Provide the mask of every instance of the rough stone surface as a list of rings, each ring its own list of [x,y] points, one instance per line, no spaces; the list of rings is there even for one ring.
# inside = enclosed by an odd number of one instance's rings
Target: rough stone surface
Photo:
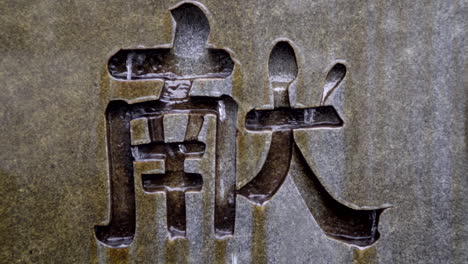
[[[159,79],[131,81],[113,79],[107,70],[108,59],[121,49],[138,49],[170,46],[173,40],[173,21],[170,11],[180,1],[51,1],[7,1],[0,2],[0,122],[0,238],[0,263],[468,263],[468,189],[466,65],[466,1],[363,1],[353,0],[225,1],[207,0],[200,3],[210,25],[209,46],[226,50],[234,61],[233,73],[224,79],[198,79],[192,83],[191,96],[231,96],[237,104],[236,188],[240,190],[260,173],[274,138],[271,131],[250,131],[245,124],[246,115],[253,109],[274,109],[275,101],[269,77],[269,59],[272,49],[279,40],[290,44],[297,60],[297,77],[289,86],[289,106],[295,109],[319,106],[333,66],[339,63],[346,66],[346,76],[326,100],[343,120],[342,127],[295,129],[291,135],[304,160],[294,158],[284,182],[268,202],[261,206],[237,194],[234,235],[219,240],[213,228],[215,189],[215,168],[217,119],[234,112],[233,105],[218,104],[219,116],[207,115],[197,138],[206,145],[202,159],[185,161],[185,171],[204,174],[202,192],[186,192],[187,239],[167,239],[166,192],[146,193],[139,172],[161,173],[167,164],[157,160],[135,166],[136,235],[130,247],[109,248],[96,240],[94,226],[109,223],[109,182],[106,144],[105,113],[109,100],[121,100],[134,104],[160,98],[165,82]],[[313,215],[299,177],[303,163],[308,165],[328,193],[337,201],[352,209],[373,210],[384,208],[378,226],[380,238],[369,246],[361,247],[330,238],[319,225],[320,215]],[[232,149],[232,142],[227,142],[222,148]],[[177,130],[178,141],[184,134]]]

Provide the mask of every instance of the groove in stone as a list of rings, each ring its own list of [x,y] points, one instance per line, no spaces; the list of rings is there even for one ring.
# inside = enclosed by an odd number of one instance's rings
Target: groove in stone
[[[164,174],[142,174],[143,190],[150,193],[159,192],[166,192],[167,226],[171,238],[180,237],[185,237],[186,233],[186,222],[185,193],[191,191],[200,192],[203,184],[203,177],[199,174],[184,172],[184,162],[187,157],[196,157],[201,158],[205,149],[204,143],[195,142],[187,143],[182,142],[178,143],[157,143],[142,151],[151,154],[162,155],[165,160],[166,169]]]
[[[131,244],[133,240],[135,232],[135,198],[132,157],[130,141],[130,124],[131,116],[130,109],[127,104],[121,101],[114,101],[109,103],[106,111],[108,156],[110,185],[111,204],[110,213],[110,221],[108,225],[104,226],[95,226],[95,232],[96,238],[101,242],[110,247],[125,247]]]
[[[298,68],[296,59],[295,54],[293,49],[289,43],[285,41],[280,41],[275,45],[270,54],[268,67],[269,69],[269,76],[270,86],[272,90],[273,94],[274,104],[275,108],[286,107],[290,107],[289,94],[289,87],[293,81],[297,78],[298,72]]]
[[[289,108],[281,108],[269,110],[252,110],[247,113],[245,125],[247,129],[255,131],[264,130],[290,129],[324,127],[342,127],[343,122],[333,106],[318,106],[320,107],[303,108],[299,109]]]
[[[294,160],[297,165],[298,172],[293,174],[295,183],[308,207],[317,222],[326,235],[341,241],[359,246],[368,246],[377,241],[380,236],[378,229],[379,218],[384,209],[368,210],[359,210],[353,209],[335,200],[327,191],[310,168],[307,163],[300,149],[296,145],[293,152],[294,154]]]
[[[293,142],[292,135],[292,130],[289,129],[285,130],[277,130],[272,133],[272,137],[271,146],[275,147],[270,149],[266,161],[260,171],[254,179],[241,189],[239,190],[238,194],[243,196],[256,203],[256,204],[263,205],[266,201],[270,200],[277,191],[284,181],[288,173],[290,164],[291,154],[291,143]]]
[[[346,66],[340,63],[336,63],[332,68],[327,75],[325,82],[324,89],[321,101],[321,105],[325,104],[326,100],[341,82],[344,78],[346,74]]]

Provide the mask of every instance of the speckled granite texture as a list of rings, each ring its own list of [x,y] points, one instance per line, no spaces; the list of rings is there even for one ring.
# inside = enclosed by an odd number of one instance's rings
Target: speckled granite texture
[[[107,69],[108,59],[121,49],[169,47],[173,40],[173,19],[170,11],[179,1],[104,1],[2,0],[0,7],[0,263],[425,263],[468,263],[468,195],[466,45],[466,0],[453,1],[265,0],[224,1],[208,0],[193,2],[204,11],[210,24],[209,45],[227,51],[234,62],[233,72],[223,82],[208,80],[192,81],[191,96],[230,95],[237,103],[237,169],[233,188],[240,190],[260,172],[274,138],[271,131],[251,131],[245,127],[245,117],[251,109],[276,109],[276,98],[270,87],[269,56],[277,41],[287,42],[295,54],[297,69],[293,68],[294,81],[289,84],[289,107],[296,109],[320,106],[328,74],[336,63],[346,66],[346,74],[328,99],[344,123],[338,128],[295,129],[292,133],[294,143],[290,169],[283,183],[268,202],[261,207],[244,196],[237,194],[234,235],[217,240],[213,234],[214,178],[204,178],[203,192],[186,194],[187,238],[170,240],[167,233],[165,193],[149,194],[143,191],[141,177],[135,177],[136,231],[133,243],[127,248],[108,248],[96,239],[94,226],[109,224],[109,181],[105,137],[105,109],[110,99],[122,98],[131,104],[157,98],[164,93],[162,80],[140,81],[134,85],[112,78]],[[379,239],[362,248],[333,238],[324,232],[320,207],[315,212],[314,200],[303,177],[307,165],[332,198],[356,210],[383,210],[378,225]],[[203,160],[185,162],[185,170],[209,174],[214,171],[216,116],[208,115],[198,136],[205,146]],[[148,132],[133,130],[134,142],[148,142]],[[175,116],[167,122],[175,126],[188,116]],[[160,164],[153,164],[158,172],[164,172]],[[184,137],[179,130],[173,140]],[[235,146],[228,142],[225,149]]]

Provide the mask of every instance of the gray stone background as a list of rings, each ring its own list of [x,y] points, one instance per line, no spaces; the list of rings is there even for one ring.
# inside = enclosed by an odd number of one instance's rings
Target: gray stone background
[[[209,11],[211,31],[209,42],[215,46],[232,50],[240,70],[233,93],[245,112],[255,107],[271,105],[268,83],[268,57],[276,39],[288,38],[295,44],[298,63],[297,105],[311,106],[318,105],[327,71],[337,60],[346,63],[348,72],[336,100],[346,125],[339,132],[319,131],[300,131],[295,134],[296,139],[306,151],[318,177],[335,197],[361,207],[394,206],[382,214],[379,227],[381,238],[373,247],[361,250],[325,236],[312,217],[289,175],[277,194],[260,213],[245,199],[238,197],[235,238],[228,240],[225,252],[219,252],[213,244],[190,243],[175,253],[178,262],[207,263],[353,263],[468,263],[468,213],[466,75],[466,1],[364,1],[352,0],[226,1],[206,0],[201,2]],[[97,244],[93,234],[93,226],[108,221],[108,191],[105,161],[102,156],[102,138],[98,132],[103,113],[99,98],[100,80],[107,59],[119,49],[172,43],[172,22],[168,10],[179,1],[16,1],[2,0],[0,4],[0,194],[0,263],[101,263],[106,262],[165,263],[171,253],[156,237],[148,238],[141,230],[137,237],[150,239],[125,250],[111,250]],[[256,160],[263,150],[251,146],[248,134],[239,143],[239,174],[249,177],[257,170]],[[161,197],[155,196],[148,203],[154,205],[156,212],[163,213]],[[264,233],[252,232],[252,227],[263,221]],[[164,229],[164,221],[145,234]]]

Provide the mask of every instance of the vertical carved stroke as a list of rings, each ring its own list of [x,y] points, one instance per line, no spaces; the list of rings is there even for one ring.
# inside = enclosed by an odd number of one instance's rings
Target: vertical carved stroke
[[[108,106],[106,111],[108,155],[111,205],[110,210],[110,221],[108,225],[95,227],[96,238],[101,242],[110,247],[125,247],[131,244],[133,240],[135,231],[135,198],[133,170],[133,161],[130,142],[130,122],[131,116],[129,108],[127,104],[121,101],[113,101]]]
[[[234,231],[235,218],[236,184],[236,148],[237,128],[236,124],[237,120],[237,105],[234,100],[224,95],[218,103],[218,117],[216,151],[217,155],[216,160],[215,197],[215,230],[216,236],[221,237],[228,235],[232,235]]]
[[[268,201],[278,190],[286,178],[289,168],[292,150],[292,131],[291,126],[280,124],[295,116],[291,112],[288,89],[291,83],[296,79],[298,72],[297,62],[294,51],[288,42],[280,41],[272,49],[269,60],[269,76],[270,86],[273,90],[274,102],[274,110],[258,110],[248,114],[246,120],[246,129],[252,128],[256,130],[272,130],[272,140],[269,152],[266,160],[262,168],[253,180],[239,190],[239,194],[261,205]]]

